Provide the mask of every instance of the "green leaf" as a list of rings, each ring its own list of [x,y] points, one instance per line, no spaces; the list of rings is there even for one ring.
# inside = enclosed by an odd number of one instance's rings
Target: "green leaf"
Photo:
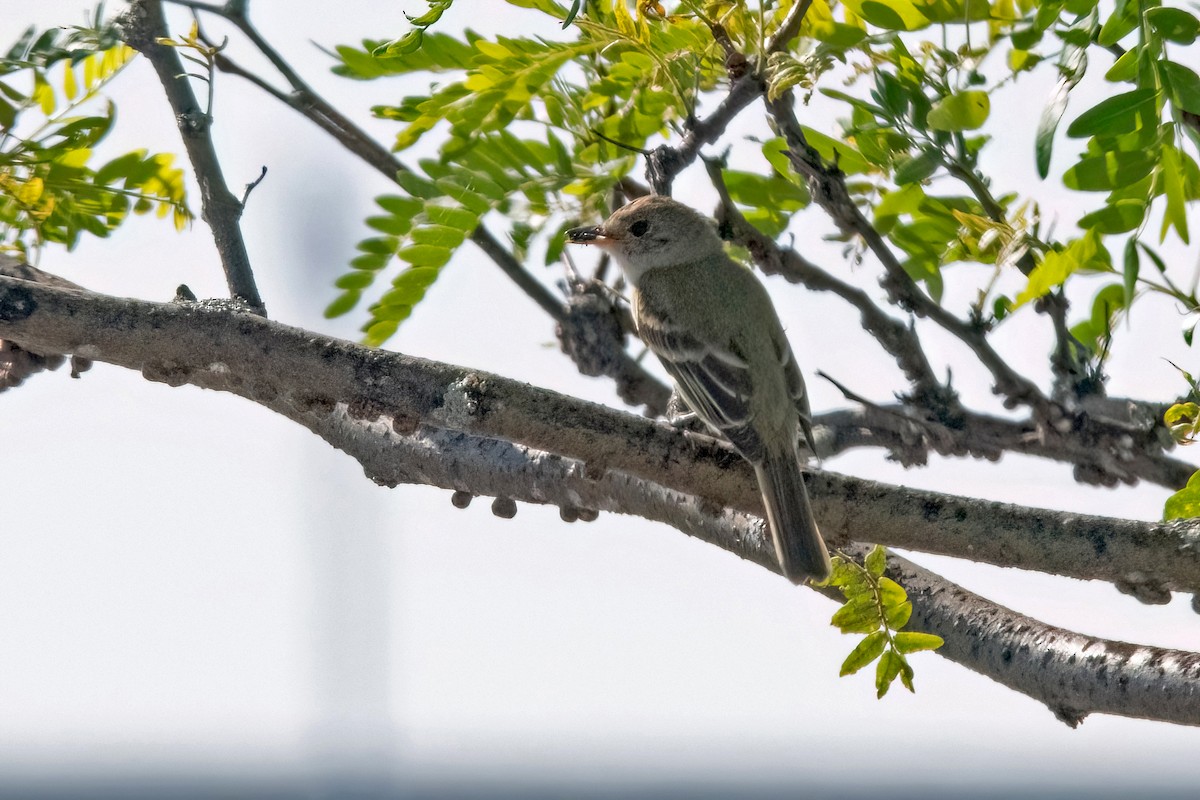
[[[441,225],[432,224],[430,225],[422,225],[412,231],[410,238],[415,244],[424,245],[431,245],[451,250],[456,248],[464,241],[465,233],[463,229]]]
[[[1158,91],[1154,89],[1139,89],[1109,97],[1081,114],[1068,128],[1067,135],[1073,138],[1083,138],[1095,135],[1113,136],[1134,131],[1139,127],[1139,115],[1145,112],[1153,112],[1153,103]]]
[[[376,204],[393,216],[410,219],[418,214],[424,206],[420,199],[395,195],[383,195],[376,198]]]
[[[912,602],[907,600],[902,603],[890,606],[884,611],[884,620],[888,628],[894,630],[898,630],[904,627],[908,622],[911,616],[913,609]]]
[[[430,199],[443,195],[441,191],[431,182],[410,170],[401,170],[397,173],[396,180],[397,184],[415,198]]]
[[[426,205],[425,210],[425,216],[432,222],[436,224],[450,227],[465,232],[471,232],[478,226],[479,218],[476,214],[463,208],[443,205]]]
[[[1085,158],[1064,173],[1063,182],[1069,188],[1080,191],[1110,191],[1132,184],[1149,174],[1156,164],[1156,153],[1140,150],[1132,152],[1111,151],[1099,156]]]
[[[1110,336],[1115,316],[1124,308],[1125,287],[1117,282],[1105,286],[1098,291],[1093,300],[1090,316],[1087,320],[1072,327],[1069,332],[1093,353],[1100,352],[1102,342]]]
[[[411,220],[406,218],[391,216],[387,216],[371,216],[366,219],[366,224],[370,227],[383,233],[395,236],[403,236],[411,229]]]
[[[904,662],[901,656],[893,650],[887,650],[880,659],[876,671],[876,682],[877,698],[882,698],[888,691],[892,683],[900,672]]]
[[[876,577],[881,577],[886,569],[886,549],[876,544],[867,555],[864,561],[864,565],[870,574]]]
[[[986,120],[990,111],[990,98],[986,92],[978,90],[967,90],[942,98],[934,103],[927,116],[927,123],[933,130],[953,131],[974,130],[980,128]]]
[[[325,318],[334,318],[343,315],[355,307],[361,298],[361,292],[356,290],[348,290],[331,302],[326,308],[324,312]]]
[[[565,29],[570,26],[581,9],[583,0],[574,0],[562,24],[562,28]]]
[[[1166,207],[1160,235],[1160,242],[1165,240],[1168,230],[1173,226],[1180,238],[1185,244],[1189,243],[1189,237],[1186,205],[1187,201],[1184,184],[1182,166],[1179,152],[1170,143],[1163,143],[1161,151],[1161,174],[1166,202]]]
[[[1194,70],[1168,60],[1161,60],[1158,65],[1169,83],[1170,95],[1173,103],[1179,108],[1194,114],[1200,114],[1200,78]]]
[[[991,17],[991,6],[987,0],[927,0],[922,4],[917,4],[917,9],[920,13],[932,22],[944,24],[963,24],[969,22],[986,20]]]
[[[1044,179],[1048,175],[1055,133],[1067,106],[1070,91],[1082,78],[1087,66],[1086,50],[1081,47],[1065,44],[1059,62],[1060,77],[1041,115],[1035,137],[1036,166],[1040,177]]]
[[[1128,50],[1118,58],[1105,74],[1105,79],[1115,83],[1132,81],[1136,78],[1139,58],[1141,54],[1140,48],[1135,47]]]
[[[893,640],[897,651],[904,654],[927,650],[936,650],[944,644],[944,640],[938,635],[912,631],[900,631],[894,635]]]
[[[1175,403],[1164,412],[1164,423],[1176,443],[1185,445],[1194,443],[1200,430],[1200,406],[1193,402]],[[1195,392],[1195,381],[1189,373],[1180,370],[1191,388],[1191,393]],[[1198,480],[1195,473],[1189,480],[1189,488],[1194,480]]]
[[[1200,471],[1197,471],[1190,477],[1186,486],[1169,497],[1166,501],[1164,507],[1163,519],[1167,521],[1177,519],[1191,518],[1200,516]]]
[[[1137,242],[1136,238],[1130,237],[1126,242],[1124,249],[1123,266],[1123,273],[1124,307],[1129,308],[1133,301],[1140,269],[1140,260],[1138,255]]]
[[[1131,0],[1125,0],[1118,3],[1118,8],[1110,15],[1101,28],[1097,36],[1097,42],[1105,48],[1115,44],[1138,27],[1139,13],[1139,3]]]
[[[855,673],[881,656],[887,644],[887,634],[882,631],[877,631],[865,637],[854,649],[843,662],[838,676],[842,677]]]
[[[899,605],[907,601],[907,594],[904,588],[894,580],[886,577],[879,577],[878,584],[881,602],[885,608]]]
[[[369,325],[365,330],[364,342],[369,346],[379,347],[397,331],[399,322],[411,313],[411,307],[404,307],[404,315],[399,319],[381,319]]]
[[[929,148],[898,161],[893,176],[893,181],[899,186],[918,183],[932,176],[941,165],[941,158],[936,150]]]
[[[1111,202],[1100,209],[1085,215],[1078,222],[1079,227],[1096,231],[1097,233],[1107,235],[1123,233],[1137,229],[1143,222],[1148,207],[1143,201],[1126,199]]]
[[[847,143],[806,126],[801,126],[806,140],[826,161],[833,163],[843,172],[848,175],[860,174],[871,171],[871,164],[853,147]]]
[[[878,608],[872,596],[864,595],[852,599],[836,611],[831,619],[831,623],[843,633],[871,633],[877,630],[880,626],[881,621]]]
[[[403,37],[379,46],[372,51],[371,55],[377,58],[399,57],[413,53],[421,47],[424,31],[419,28],[414,28],[406,33]]]
[[[355,271],[340,276],[334,283],[335,287],[350,290],[362,290],[370,286],[373,281],[375,276],[373,272],[367,271]]]
[[[397,256],[415,267],[428,267],[432,268],[441,267],[449,261],[453,253],[450,248],[424,244],[416,244],[399,250]],[[405,275],[413,271],[409,270]]]
[[[1147,22],[1165,39],[1185,45],[1193,43],[1200,32],[1200,23],[1195,16],[1181,9],[1166,7],[1155,7],[1147,10],[1144,15]]]
[[[929,20],[921,13],[917,4],[909,0],[846,0],[845,5],[870,24],[885,30],[902,31],[913,31],[930,25]]]
[[[1097,237],[1093,231],[1089,231],[1084,237],[1074,240],[1061,251],[1051,250],[1044,255],[1042,260],[1029,274],[1026,286],[1015,298],[1014,308],[1045,295],[1053,288],[1062,284],[1074,272],[1090,264],[1098,256]]]

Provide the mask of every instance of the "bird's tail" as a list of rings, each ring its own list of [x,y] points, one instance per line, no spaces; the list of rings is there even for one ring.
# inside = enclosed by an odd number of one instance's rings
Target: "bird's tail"
[[[807,577],[820,582],[830,575],[831,568],[830,559],[812,512],[795,449],[791,448],[780,452],[767,452],[763,461],[755,465],[756,474],[767,513],[767,518],[777,557],[784,575],[795,583],[802,583]]]

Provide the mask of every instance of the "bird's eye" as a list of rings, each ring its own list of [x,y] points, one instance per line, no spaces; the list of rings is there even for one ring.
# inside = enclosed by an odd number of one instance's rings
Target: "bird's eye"
[[[649,222],[643,220],[639,220],[631,224],[630,231],[634,236],[639,237],[643,236],[648,230],[650,226]]]

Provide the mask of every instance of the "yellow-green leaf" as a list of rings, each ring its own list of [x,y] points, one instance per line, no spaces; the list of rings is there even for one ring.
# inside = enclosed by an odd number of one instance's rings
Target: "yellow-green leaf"
[[[1185,243],[1189,243],[1189,238],[1185,192],[1181,159],[1177,150],[1170,143],[1164,143],[1162,147],[1161,166],[1164,193],[1166,197],[1166,207],[1160,235],[1160,242],[1164,240],[1170,227],[1174,227],[1181,240]]]
[[[933,634],[911,631],[902,631],[895,634],[893,638],[896,649],[903,654],[927,650],[934,650],[939,648],[945,643],[942,638]]]
[[[1200,406],[1193,402],[1173,404],[1164,414],[1164,423],[1177,443],[1185,445],[1194,443],[1200,430]],[[1191,378],[1185,373],[1185,377]]]
[[[1190,477],[1186,486],[1168,498],[1164,507],[1164,520],[1200,517],[1200,470]]]
[[[929,26],[930,22],[920,11],[916,3],[911,0],[845,0],[844,6],[856,15],[872,25],[886,30],[911,31]],[[847,22],[852,24],[852,19],[848,17]]]
[[[979,90],[968,90],[942,98],[934,103],[927,116],[927,124],[935,130],[954,131],[974,130],[982,127],[990,112],[990,98],[986,92]]]
[[[882,654],[887,644],[886,632],[878,631],[865,637],[848,656],[843,663],[839,673],[841,677],[855,673],[872,662]]]
[[[1013,309],[1046,294],[1053,288],[1060,285],[1074,272],[1091,264],[1098,254],[1097,239],[1096,233],[1090,230],[1084,237],[1074,240],[1063,250],[1047,252],[1040,263],[1029,274],[1026,287],[1017,295]]]

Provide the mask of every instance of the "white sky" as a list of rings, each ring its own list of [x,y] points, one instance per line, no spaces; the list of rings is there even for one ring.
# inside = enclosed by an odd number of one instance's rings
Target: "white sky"
[[[869,786],[893,780],[944,789],[1047,782],[1079,789],[1194,785],[1200,730],[1098,716],[1071,732],[1038,704],[931,654],[915,655],[917,695],[898,689],[878,703],[868,673],[839,680],[838,667],[855,642],[827,625],[834,604],[663,526],[606,514],[590,525],[560,523],[556,509],[522,506],[514,521],[496,520],[482,497],[467,512],[452,509],[448,493],[421,487],[378,488],[346,457],[290,423],[237,397],[149,383],[124,370],[98,365],[81,380],[43,375],[0,398],[0,779],[160,774],[319,776],[338,767],[432,782],[488,777],[594,785],[615,781]],[[272,318],[353,339],[360,318],[320,318],[376,195],[391,190],[373,171],[334,149],[320,131],[235,79],[218,78],[216,140],[230,185],[238,188],[267,164],[271,173],[252,195],[243,227]],[[482,256],[468,252],[453,263],[391,346],[408,353],[484,369],[615,405],[609,384],[579,376],[555,347],[551,322]],[[1084,633],[1183,648],[1200,649],[1200,622],[1182,597],[1165,607],[1144,607],[1110,587],[924,557],[917,560],[1008,606]],[[73,254],[47,249],[41,266],[99,291],[166,301],[183,282],[202,297],[224,295],[224,285],[205,225],[178,236],[166,225],[139,218],[108,241],[86,240]],[[1066,467],[1007,456],[999,465],[953,460],[908,473],[865,451],[827,462],[829,469],[939,490],[1096,513],[1155,519],[1168,492],[1152,487],[1107,492],[1075,485]],[[393,129],[369,121],[367,108],[422,89],[419,84],[355,84],[331,76],[310,40],[326,46],[400,34],[424,3],[313,2],[260,2],[253,18],[316,87],[386,140]],[[836,302],[771,284],[820,410],[841,405],[833,388],[811,376],[820,368],[881,401],[902,387],[892,366]],[[1113,393],[1166,398],[1183,386],[1161,356],[1192,364],[1170,305],[1146,303],[1112,359]],[[1028,79],[995,100],[993,115],[1017,121],[990,155],[1015,190],[1031,193],[1069,225],[1074,198],[1054,180],[1032,179],[1032,129],[1049,84]],[[108,155],[136,147],[183,152],[150,66],[138,62],[110,90],[120,110]],[[25,26],[79,21],[82,0],[0,1],[0,46],[7,47]],[[1048,339],[1035,323],[1001,330],[1002,351],[1043,378]],[[951,363],[971,403],[996,408],[982,376],[945,337],[929,336],[930,358]],[[522,33],[510,7],[459,2],[440,25]],[[952,302],[969,298],[985,273],[958,267],[947,290]],[[811,250],[826,267],[848,274],[837,248],[814,242]],[[699,167],[683,179],[687,197],[704,182]],[[1061,171],[1073,149],[1060,145],[1054,166]],[[253,64],[236,35],[231,55]],[[1194,265],[1196,248],[1176,254]]]

